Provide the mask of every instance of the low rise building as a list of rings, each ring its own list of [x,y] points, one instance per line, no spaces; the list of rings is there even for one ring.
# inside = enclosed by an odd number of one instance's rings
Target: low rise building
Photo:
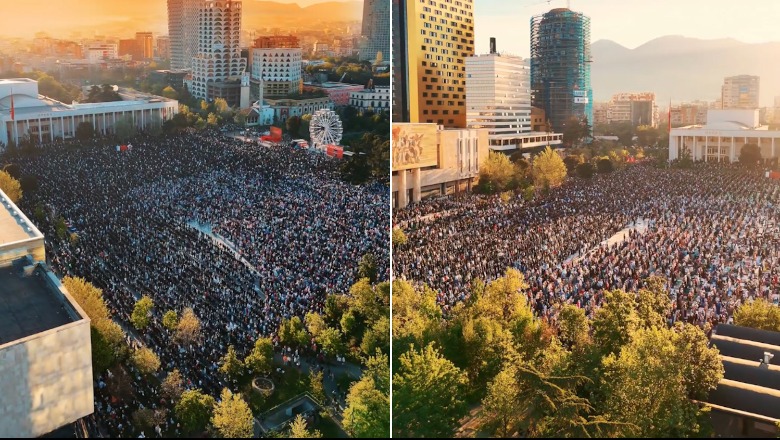
[[[312,114],[316,111],[322,109],[334,109],[334,102],[328,97],[315,97],[313,98],[296,98],[266,99],[265,101],[273,111],[273,119],[274,123],[284,123],[289,117],[296,116],[300,117],[306,114]]]
[[[385,111],[389,112],[390,108],[390,86],[376,86],[373,88],[368,88],[350,93],[350,100],[349,105],[362,111],[371,110],[369,111],[380,112]]]
[[[759,111],[738,109],[730,110],[722,110],[712,109],[708,111],[706,124],[685,126],[671,129],[669,136],[669,160],[680,159],[682,150],[687,150],[693,160],[698,161],[734,162],[738,160],[742,147],[747,144],[755,144],[759,146],[762,158],[766,159],[777,158],[780,151],[780,131],[770,130],[768,126],[759,124]]]
[[[480,167],[489,154],[488,129],[446,129],[442,126],[430,123],[394,123],[392,129],[392,203],[394,209],[404,208],[411,202],[418,202],[424,198],[457,193],[470,190],[476,185]]]
[[[7,438],[32,437],[42,436],[93,413],[94,405],[90,320],[52,272],[47,268],[43,235],[5,194],[0,190],[0,397],[0,436]]]
[[[303,86],[304,91],[315,92],[320,91],[327,94],[336,106],[349,105],[351,93],[363,90],[365,86],[361,85],[327,81],[328,82],[316,83],[304,83]]]
[[[129,89],[121,88],[117,91],[124,100],[120,101],[99,103],[78,103],[66,104],[39,94],[37,81],[25,78],[0,79],[0,152],[12,140],[18,145],[20,140],[26,137],[40,144],[53,141],[57,138],[71,138],[75,136],[76,129],[80,123],[87,122],[91,123],[96,132],[105,133],[113,132],[116,122],[129,118],[139,130],[143,130],[173,118],[179,109],[178,101]]]

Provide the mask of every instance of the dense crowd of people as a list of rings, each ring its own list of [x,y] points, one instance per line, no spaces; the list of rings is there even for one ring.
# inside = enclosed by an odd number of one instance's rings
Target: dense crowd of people
[[[546,196],[527,203],[519,196],[507,202],[496,196],[469,195],[424,201],[397,213],[393,221],[407,232],[408,244],[394,250],[394,272],[397,277],[434,287],[444,311],[468,297],[472,281],[477,278],[488,282],[503,275],[508,266],[522,270],[529,285],[526,296],[537,314],[554,323],[561,304],[577,304],[591,317],[600,304],[607,289],[635,291],[643,287],[647,278],[655,274],[665,278],[672,302],[668,322],[685,321],[703,326],[728,321],[739,304],[760,297],[777,304],[780,299],[780,182],[765,178],[761,171],[726,165],[697,165],[692,169],[660,169],[640,163],[594,179],[572,179]]]
[[[274,336],[282,319],[322,311],[327,293],[345,293],[356,280],[359,260],[365,253],[375,254],[380,280],[389,279],[388,188],[379,184],[356,186],[340,181],[336,161],[314,152],[285,146],[266,148],[236,140],[215,131],[137,138],[127,152],[108,145],[79,146],[73,143],[53,145],[37,156],[14,158],[23,173],[37,176],[40,188],[24,195],[22,206],[30,218],[41,217],[51,266],[62,276],[80,276],[101,288],[112,313],[120,322],[129,323],[136,299],[148,294],[156,304],[150,326],[140,338],[159,355],[165,372],[178,367],[187,385],[217,396],[224,383],[217,364],[232,343],[240,356],[246,355],[259,336]],[[182,347],[173,341],[173,334],[162,325],[162,315],[168,310],[180,311],[190,306],[200,320],[203,341]],[[77,238],[56,239],[56,219],[63,217],[76,232]],[[126,433],[115,422],[113,434]]]

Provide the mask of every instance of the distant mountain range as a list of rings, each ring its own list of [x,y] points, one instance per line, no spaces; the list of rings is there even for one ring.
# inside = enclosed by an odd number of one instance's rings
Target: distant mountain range
[[[97,8],[90,2],[67,0],[67,5],[63,5],[63,9],[56,11],[56,20],[51,17],[52,13],[45,14],[45,19],[29,20],[19,20],[5,24],[0,29],[0,35],[7,37],[31,37],[35,32],[44,31],[55,37],[66,38],[76,29],[84,35],[104,35],[130,38],[138,31],[150,31],[163,35],[168,33],[167,0],[134,0],[118,6],[111,2]],[[363,0],[334,1],[302,0],[304,7],[296,3],[285,3],[273,1],[243,0],[243,29],[250,30],[269,28],[292,29],[316,29],[323,28],[322,24],[329,22],[345,22],[362,20]],[[26,17],[30,11],[46,10],[51,7],[47,0],[26,0],[22,2],[3,2],[2,15],[10,17]]]
[[[705,40],[680,36],[665,36],[650,41],[634,49],[629,49],[609,40],[600,40],[592,43],[592,83],[595,101],[608,101],[614,93],[637,91],[652,91],[656,93],[657,102],[662,106],[669,101],[713,100],[719,99],[724,77],[743,74],[760,75],[760,105],[772,107],[774,96],[780,96],[780,42],[756,44],[743,43],[733,39]]]

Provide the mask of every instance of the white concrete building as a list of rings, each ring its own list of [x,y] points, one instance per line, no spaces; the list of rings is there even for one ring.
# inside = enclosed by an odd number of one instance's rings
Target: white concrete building
[[[487,129],[491,150],[508,151],[519,149],[561,144],[562,134],[532,132],[530,73],[529,61],[518,57],[494,52],[495,42],[491,40],[491,53],[466,58],[466,119],[468,128]]]
[[[359,91],[354,91],[350,93],[350,98],[349,105],[357,108],[362,111],[370,110],[375,112],[390,111],[390,104],[391,98],[389,86],[376,86],[372,89],[366,89]]]
[[[139,131],[171,119],[179,110],[178,101],[143,93],[130,89],[118,89],[123,101],[99,103],[65,104],[39,94],[37,81],[25,78],[16,79],[0,79],[0,142],[2,150],[12,139],[18,145],[19,139],[28,135],[39,143],[51,142],[56,138],[73,138],[79,123],[88,122],[92,124],[96,132],[105,133],[113,132],[116,122],[126,118],[131,119]],[[13,116],[10,110],[13,103]]]
[[[7,438],[31,438],[41,436],[93,413],[94,405],[90,320],[52,272],[47,268],[43,235],[5,194],[0,190],[0,436]]]
[[[242,0],[205,0],[200,4],[198,27],[199,42],[197,54],[192,58],[192,88],[190,92],[194,97],[212,101],[218,97],[228,98],[229,105],[239,105],[235,97],[241,93],[232,89],[241,88],[241,78],[246,68],[247,59],[241,57],[241,48],[240,44],[241,30]]]
[[[620,93],[613,95],[607,107],[606,123],[630,123],[634,126],[647,125],[654,127],[658,126],[658,109],[656,103],[654,92],[641,92],[639,93]]]
[[[679,159],[681,150],[686,149],[690,151],[691,158],[696,161],[726,161],[733,162],[738,161],[741,149],[746,144],[758,144],[763,158],[776,158],[780,152],[780,131],[770,131],[767,126],[760,126],[759,121],[759,110],[709,110],[707,116],[707,123],[703,125],[695,125],[677,128],[673,128],[670,133],[669,144],[669,160]]]
[[[725,78],[722,88],[721,105],[721,109],[754,109],[759,108],[759,95],[760,77],[751,75],[738,75]]]
[[[293,99],[286,98],[278,99],[266,99],[264,103],[270,106],[273,111],[273,119],[274,123],[284,123],[289,117],[296,116],[300,117],[306,114],[313,114],[315,111],[323,109],[334,110],[334,102],[328,97]]]
[[[263,96],[270,97],[283,97],[289,94],[302,92],[302,51],[300,47],[290,48],[251,48],[252,52],[251,79],[253,88],[258,91],[253,94],[258,97],[259,87],[263,86]]]
[[[83,49],[84,58],[89,61],[90,64],[95,64],[104,61],[118,58],[118,44],[88,44]]]
[[[199,30],[199,13],[200,7],[204,2],[204,0],[168,0],[167,6],[168,11],[169,50],[171,66],[171,70],[179,70],[183,69],[188,70],[192,70],[192,59],[196,56],[198,48]]]

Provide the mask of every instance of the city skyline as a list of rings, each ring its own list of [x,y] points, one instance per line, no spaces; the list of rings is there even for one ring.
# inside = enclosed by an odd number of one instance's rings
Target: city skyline
[[[36,33],[43,32],[54,38],[69,38],[74,31],[81,33],[82,37],[91,37],[95,32],[103,34],[104,29],[115,29],[109,36],[130,38],[138,31],[149,31],[161,36],[168,33],[167,0],[139,0],[132,2],[110,2],[71,0],[63,0],[57,8],[51,8],[50,3],[42,0],[31,0],[23,2],[12,2],[5,0],[2,7],[4,12],[0,21],[0,37],[33,38]],[[362,13],[362,0],[274,0],[270,3],[289,4],[298,4],[301,8],[324,3],[337,3],[354,4],[357,10],[355,14],[358,18]],[[248,11],[243,26],[248,30],[260,25],[253,16],[249,16]],[[35,20],[12,20],[11,18],[29,15],[30,11],[35,11]],[[254,0],[245,0],[248,5]],[[337,10],[333,15],[339,15]]]
[[[592,21],[592,42],[611,40],[629,49],[633,49],[662,36],[675,35],[703,39],[734,39],[746,43],[760,43],[780,41],[775,18],[780,16],[780,2],[769,2],[758,0],[747,0],[737,3],[720,1],[692,0],[679,4],[673,0],[659,0],[645,3],[614,0],[570,0],[570,9],[588,15]],[[508,2],[504,0],[481,0],[475,3],[474,16],[476,54],[488,53],[489,37],[496,37],[498,41],[498,50],[527,58],[530,52],[530,17],[557,8],[566,7],[564,0],[524,0],[520,2]],[[615,20],[615,17],[633,16],[642,16],[642,20]],[[751,26],[733,26],[738,22],[751,23]],[[694,21],[689,17],[697,17]]]

